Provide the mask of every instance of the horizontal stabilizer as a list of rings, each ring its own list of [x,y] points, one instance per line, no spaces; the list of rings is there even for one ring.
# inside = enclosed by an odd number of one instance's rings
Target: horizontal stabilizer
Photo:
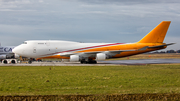
[[[158,48],[171,45],[176,44],[174,43],[168,43],[170,44],[161,45],[157,46],[149,47],[147,48]]]
[[[168,44],[161,45],[155,46],[151,46],[153,47],[146,46],[138,50],[141,51],[148,49],[159,48],[166,46],[172,45],[176,43],[170,43]]]

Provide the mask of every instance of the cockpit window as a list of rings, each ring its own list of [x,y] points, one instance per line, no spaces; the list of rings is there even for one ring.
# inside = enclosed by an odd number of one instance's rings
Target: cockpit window
[[[23,42],[23,44],[27,44],[27,42]]]

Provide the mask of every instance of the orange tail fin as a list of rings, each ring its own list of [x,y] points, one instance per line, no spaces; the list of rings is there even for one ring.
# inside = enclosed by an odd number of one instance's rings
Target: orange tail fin
[[[143,38],[137,43],[163,43],[165,37],[168,29],[171,22],[172,21],[163,21],[157,26]]]

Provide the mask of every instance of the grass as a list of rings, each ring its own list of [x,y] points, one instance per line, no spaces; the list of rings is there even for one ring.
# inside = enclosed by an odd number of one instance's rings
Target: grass
[[[33,67],[31,66],[27,67],[23,66],[0,66],[0,95],[76,95],[81,94],[85,95],[94,94],[131,94],[154,93],[180,93],[180,65],[145,65],[141,66],[54,66],[56,67],[48,66],[37,66]]]

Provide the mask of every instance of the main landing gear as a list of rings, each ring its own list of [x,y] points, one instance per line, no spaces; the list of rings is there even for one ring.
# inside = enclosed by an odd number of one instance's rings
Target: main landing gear
[[[32,62],[31,58],[29,61],[28,59],[28,63],[31,64]]]
[[[87,61],[85,59],[80,61],[82,65],[83,64],[96,64],[97,62],[97,61],[90,59]]]

